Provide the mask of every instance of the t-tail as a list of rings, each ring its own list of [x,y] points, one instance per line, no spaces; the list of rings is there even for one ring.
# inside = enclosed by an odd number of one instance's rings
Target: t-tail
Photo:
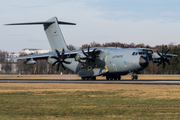
[[[62,33],[58,24],[71,25],[76,25],[75,23],[71,23],[67,22],[58,21],[57,17],[54,17],[46,21],[42,22],[33,22],[23,23],[19,23],[5,24],[8,25],[32,25],[43,24],[44,28],[46,34],[52,50],[54,51],[55,49],[60,50],[62,50],[63,47],[66,51],[68,49]]]

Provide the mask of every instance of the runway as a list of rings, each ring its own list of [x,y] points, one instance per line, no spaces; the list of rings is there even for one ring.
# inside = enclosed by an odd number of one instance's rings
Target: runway
[[[70,79],[0,79],[0,83],[73,83],[90,84],[159,84],[176,85],[180,85],[180,80],[111,80],[113,81],[107,80],[96,80],[92,81],[86,80],[82,81],[84,80]]]

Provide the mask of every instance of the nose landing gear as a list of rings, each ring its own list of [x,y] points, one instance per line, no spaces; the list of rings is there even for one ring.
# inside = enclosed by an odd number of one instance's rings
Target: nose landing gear
[[[131,78],[133,80],[137,80],[138,78],[138,76],[136,75],[132,75]]]

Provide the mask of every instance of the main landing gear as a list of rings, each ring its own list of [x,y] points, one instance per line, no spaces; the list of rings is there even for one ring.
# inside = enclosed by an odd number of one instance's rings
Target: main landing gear
[[[106,78],[106,80],[121,80],[121,76],[119,75],[107,75]]]
[[[132,80],[137,80],[138,78],[138,76],[133,74],[131,77]]]
[[[92,77],[81,77],[81,80],[96,80],[96,77],[94,76]]]

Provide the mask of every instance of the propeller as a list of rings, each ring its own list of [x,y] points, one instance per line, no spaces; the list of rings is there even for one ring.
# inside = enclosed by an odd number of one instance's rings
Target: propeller
[[[146,48],[150,48],[150,47],[147,43]]]
[[[86,60],[85,63],[87,63],[91,62],[95,63],[96,66],[95,59],[93,56],[94,52],[98,49],[97,48],[93,49],[93,50],[90,54],[89,49],[90,47],[88,45],[88,52],[87,53],[83,51],[85,50],[82,49],[83,54],[87,57],[80,58],[80,56],[78,61],[81,63],[84,63],[79,60]]]
[[[53,66],[57,64],[57,71],[59,71],[59,66],[61,65],[65,71],[65,68],[63,64],[61,63],[70,64],[72,63],[68,61],[65,61],[66,58],[68,58],[64,56],[65,51],[63,47],[62,49],[62,54],[60,55],[59,51],[55,49],[55,51],[57,55],[57,58],[56,56],[52,56],[50,57],[56,59],[56,61],[51,65]]]
[[[165,67],[166,63],[164,62],[167,62],[170,66],[170,63],[166,55],[168,53],[169,49],[168,48],[164,54],[163,51],[163,46],[162,48],[162,54],[160,54],[157,50],[157,53],[160,57],[160,61],[157,66],[160,66],[163,62],[163,70]]]

